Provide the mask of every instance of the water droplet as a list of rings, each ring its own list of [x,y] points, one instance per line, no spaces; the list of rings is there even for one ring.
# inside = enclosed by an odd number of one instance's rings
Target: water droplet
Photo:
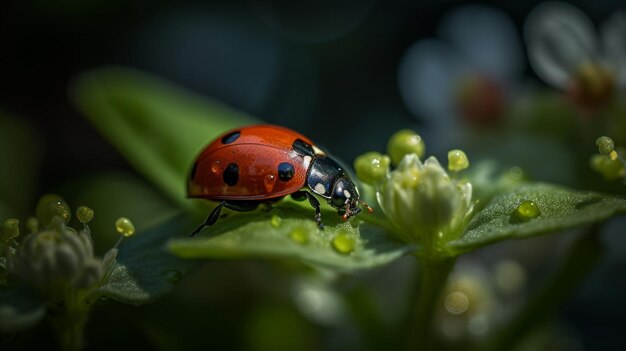
[[[280,227],[282,223],[282,219],[279,215],[275,214],[274,213],[271,217],[271,218],[270,222],[273,227],[278,228]]]
[[[165,279],[171,284],[177,284],[182,278],[182,272],[181,272],[177,270],[168,270],[161,274],[165,277]]]
[[[332,239],[332,245],[334,249],[338,252],[342,254],[348,254],[354,251],[356,245],[355,240],[350,237],[348,233],[344,232],[340,232],[339,234]]]
[[[516,207],[515,213],[519,219],[526,221],[540,216],[540,212],[539,208],[533,201],[529,200],[525,200]]]
[[[304,228],[299,227],[292,230],[290,234],[289,234],[291,239],[295,242],[299,244],[305,244],[307,243],[309,239],[309,235],[308,231]]]
[[[460,291],[454,291],[446,296],[444,300],[444,306],[448,312],[455,315],[459,315],[465,312],[469,307],[470,302],[468,296],[464,293]]]
[[[269,174],[264,177],[264,185],[267,192],[270,193],[272,192],[275,186],[276,182],[276,178],[273,174]]]
[[[214,173],[218,173],[220,171],[221,167],[220,161],[214,161],[214,162],[211,167],[211,171]]]

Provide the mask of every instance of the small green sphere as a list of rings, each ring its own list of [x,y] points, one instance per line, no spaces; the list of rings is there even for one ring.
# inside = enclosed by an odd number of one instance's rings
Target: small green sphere
[[[19,220],[15,219],[6,219],[2,224],[0,228],[0,241],[4,243],[9,243],[13,239],[19,236]]]
[[[624,166],[620,161],[616,159],[612,160],[608,155],[603,155],[597,154],[592,156],[590,163],[591,168],[595,171],[602,174],[605,179],[610,181],[622,178],[626,175],[626,170]]]
[[[36,215],[39,220],[44,227],[52,223],[53,218],[58,217],[62,219],[65,223],[69,222],[71,215],[71,211],[69,205],[59,195],[53,194],[45,194],[40,200],[36,208]]]
[[[126,237],[128,237],[132,236],[135,232],[135,228],[133,224],[128,218],[124,217],[121,217],[116,220],[115,225],[117,232],[121,234]]]
[[[425,145],[421,137],[413,131],[406,129],[395,132],[389,140],[387,146],[387,153],[391,158],[392,164],[395,165],[399,164],[403,157],[407,154],[415,153],[421,159],[425,153]]]
[[[355,240],[350,237],[347,233],[341,232],[332,239],[332,246],[338,253],[346,255],[354,251],[356,245]]]
[[[94,217],[94,211],[90,208],[86,206],[81,206],[76,210],[76,215],[79,221],[84,224],[89,223]]]
[[[611,138],[606,136],[601,136],[603,137],[600,137],[596,140],[596,144],[598,147],[599,152],[602,154],[607,155],[614,151],[614,142]]]
[[[302,245],[306,244],[309,240],[309,235],[306,229],[304,228],[296,228],[291,231],[289,235],[292,240],[298,244]]]
[[[530,200],[525,200],[518,205],[516,209],[516,213],[519,219],[526,220],[532,219],[538,217],[540,214],[540,210],[536,203]]]
[[[465,169],[469,167],[469,162],[468,158],[462,150],[456,149],[448,152],[448,168],[450,171],[457,172]]]
[[[367,184],[373,185],[383,180],[389,172],[390,160],[389,156],[381,154],[377,152],[369,152],[357,157],[354,163],[354,167],[358,178],[362,181]]]

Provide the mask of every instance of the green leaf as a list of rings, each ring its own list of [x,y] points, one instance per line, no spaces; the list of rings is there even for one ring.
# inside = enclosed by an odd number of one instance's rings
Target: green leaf
[[[448,244],[450,252],[455,255],[507,239],[522,239],[564,230],[605,220],[615,215],[626,213],[626,199],[622,197],[611,196],[594,192],[575,191],[562,187],[540,183],[531,183],[495,197],[482,211],[478,212],[470,222],[467,230],[463,237]],[[525,200],[533,201],[538,207],[540,212],[538,217],[526,220],[520,219],[515,213],[517,206]]]
[[[180,204],[187,207],[194,203],[185,199],[185,181],[195,158],[204,146],[221,133],[229,129],[246,124],[252,123],[253,119],[229,108],[217,102],[184,90],[166,81],[130,68],[112,67],[104,67],[81,75],[75,83],[73,91],[74,100],[80,110],[145,177],[153,182]]]
[[[89,298],[96,298],[100,296],[105,296],[124,303],[138,305],[150,302],[166,293],[181,279],[183,274],[192,266],[193,262],[183,260],[174,256],[165,249],[165,242],[172,237],[172,233],[177,233],[192,225],[191,221],[182,216],[177,216],[154,228],[145,232],[139,233],[123,242],[120,247],[116,262],[106,283]]]
[[[299,260],[304,263],[344,271],[372,268],[385,265],[407,253],[412,252],[415,248],[397,242],[381,228],[364,222],[356,218],[349,222],[341,222],[336,213],[328,209],[323,210],[322,214],[325,230],[318,229],[313,217],[314,211],[310,208],[305,208],[294,203],[285,201],[277,206],[272,212],[262,211],[240,214],[221,219],[213,226],[193,238],[179,239],[172,240],[169,244],[170,251],[183,258],[239,258],[246,257],[289,258]],[[339,234],[347,239],[347,246],[354,244],[354,251],[341,253],[333,245],[333,241]]]
[[[42,302],[34,296],[31,291],[23,287],[17,287],[1,291],[0,294],[0,333],[11,333],[26,329],[31,327],[38,323],[45,315],[45,308]]]

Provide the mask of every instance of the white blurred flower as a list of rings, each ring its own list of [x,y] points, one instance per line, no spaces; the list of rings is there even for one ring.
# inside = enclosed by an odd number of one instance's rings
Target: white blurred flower
[[[590,108],[600,106],[608,102],[617,88],[626,88],[626,12],[616,12],[600,26],[599,34],[585,14],[574,6],[561,2],[546,2],[536,7],[530,14],[525,24],[524,33],[530,62],[534,70],[542,80],[556,88],[565,91],[580,106]]]
[[[439,163],[436,158],[430,157],[423,164],[416,154],[406,154],[395,170],[389,173],[388,177],[384,181],[377,195],[378,202],[385,215],[393,225],[398,238],[405,242],[418,244],[427,250],[437,250],[439,246],[460,236],[468,221],[473,208],[472,199],[472,184],[465,182],[459,182],[449,176]]]
[[[430,142],[431,152],[442,153],[450,144],[459,141],[462,122],[469,122],[476,125],[486,125],[499,120],[504,112],[506,104],[506,99],[523,68],[522,54],[515,26],[507,16],[500,11],[484,6],[471,5],[457,9],[443,19],[438,30],[440,39],[427,39],[418,41],[408,48],[399,66],[399,89],[404,102],[414,116],[424,122],[424,129],[418,131]]]

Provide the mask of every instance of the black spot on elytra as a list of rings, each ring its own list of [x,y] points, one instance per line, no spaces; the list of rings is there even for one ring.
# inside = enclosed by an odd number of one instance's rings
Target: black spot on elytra
[[[192,180],[194,179],[197,171],[197,167],[198,165],[199,164],[195,163],[194,164],[191,171],[190,176],[190,178],[188,179]]]
[[[293,142],[292,147],[295,151],[301,155],[306,156],[311,156],[311,157],[315,156],[314,150],[313,150],[312,146],[300,139],[297,139]]]
[[[239,178],[239,169],[238,165],[234,163],[230,163],[226,168],[223,173],[223,179],[226,184],[230,186],[234,186],[238,182]]]
[[[224,136],[221,140],[222,143],[225,144],[229,144],[237,140],[241,134],[239,131],[234,131]]]
[[[289,163],[285,162],[278,164],[278,176],[280,180],[285,181],[292,179],[295,174],[295,170],[293,165]]]

